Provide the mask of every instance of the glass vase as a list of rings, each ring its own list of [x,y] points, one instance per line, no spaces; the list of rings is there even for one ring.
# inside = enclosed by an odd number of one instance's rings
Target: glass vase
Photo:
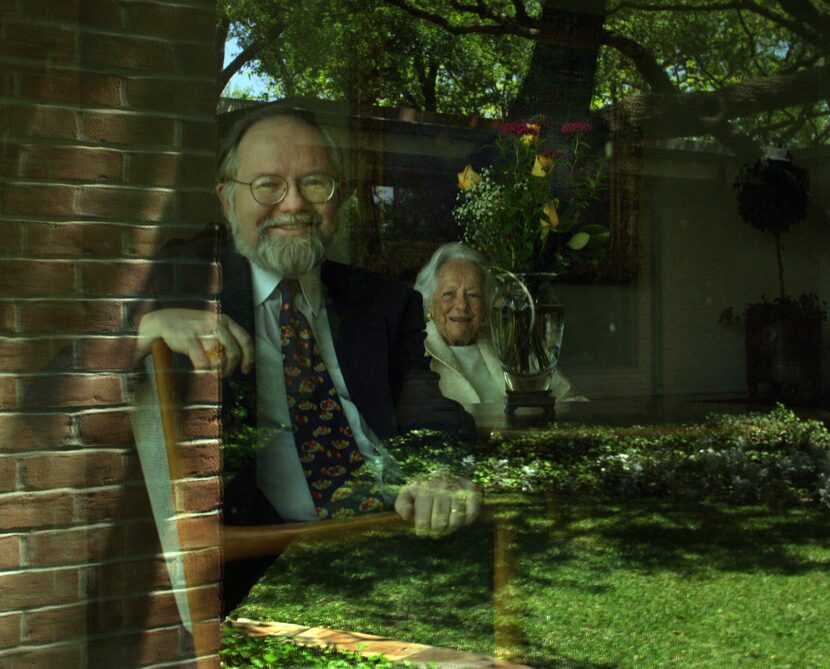
[[[498,270],[494,273],[495,287],[491,294],[489,313],[493,346],[503,366],[507,389],[515,393],[543,393],[550,390],[553,375],[558,366],[564,326],[564,308],[555,291],[554,274],[546,273],[514,273]]]

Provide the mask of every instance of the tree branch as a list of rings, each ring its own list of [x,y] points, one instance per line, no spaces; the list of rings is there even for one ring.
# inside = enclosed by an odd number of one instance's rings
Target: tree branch
[[[232,77],[246,64],[254,60],[262,49],[268,44],[272,43],[279,34],[283,32],[284,24],[278,22],[272,28],[264,37],[256,38],[241,51],[220,73],[217,84],[219,89],[220,94]]]
[[[663,138],[706,135],[723,129],[725,123],[735,119],[794,106],[816,103],[830,97],[830,65],[810,70],[790,75],[775,74],[728,86],[712,92],[679,93],[668,96],[651,93],[622,99],[606,112],[610,122],[620,128],[639,127],[646,137]]]
[[[415,17],[436,25],[453,34],[481,34],[504,35],[511,34],[535,40],[539,35],[539,28],[535,26],[532,19],[522,23],[512,21],[507,17],[495,17],[488,15],[483,16],[478,7],[453,3],[454,8],[480,16],[497,23],[489,24],[455,24],[439,14],[412,6],[407,0],[383,0],[385,4],[396,7]]]
[[[600,41],[600,42],[615,49],[625,56],[629,58],[654,93],[668,94],[677,92],[676,88],[666,72],[653,55],[640,44],[632,39],[604,29]]]

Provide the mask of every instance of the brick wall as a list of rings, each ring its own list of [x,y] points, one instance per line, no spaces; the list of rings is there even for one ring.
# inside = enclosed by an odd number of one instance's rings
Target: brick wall
[[[194,639],[179,620],[129,425],[128,392],[133,311],[148,288],[154,253],[168,237],[185,237],[218,217],[212,189],[215,124],[214,3],[210,0],[1,0],[0,5],[0,417],[0,667],[46,667],[217,666],[220,562],[218,548],[219,467],[216,382],[202,384],[198,406],[187,415],[180,502],[183,507],[181,527],[189,580],[202,619]],[[163,271],[153,289],[165,291],[176,286]]]

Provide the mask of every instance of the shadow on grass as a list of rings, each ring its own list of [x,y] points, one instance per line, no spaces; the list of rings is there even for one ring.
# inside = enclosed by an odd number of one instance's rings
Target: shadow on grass
[[[634,500],[623,503],[584,503],[562,500],[554,513],[562,516],[553,520],[553,536],[566,545],[578,540],[603,547],[603,551],[614,553],[630,568],[646,572],[671,570],[689,575],[710,573],[714,570],[728,572],[761,572],[785,575],[830,571],[830,560],[824,555],[817,559],[809,554],[830,547],[830,518],[821,511],[802,509],[772,511],[765,507],[731,507],[721,504],[686,504],[649,500]]]
[[[515,616],[528,635],[517,643],[522,662],[538,669],[615,669],[615,665],[591,657],[587,649],[584,659],[563,642],[579,630],[547,626],[553,608],[548,597],[558,596],[578,602],[614,592],[614,575],[628,571],[646,576],[668,572],[689,579],[707,579],[720,572],[763,573],[787,576],[815,572],[824,576],[830,566],[830,525],[826,513],[805,509],[777,511],[762,507],[731,507],[721,504],[683,504],[653,500],[632,500],[625,503],[524,497],[501,502],[495,499],[491,508],[514,527],[509,551],[517,596]],[[314,626],[339,628],[490,655],[494,655],[494,529],[491,522],[480,522],[436,541],[405,534],[378,533],[337,543],[290,547],[258,584],[240,612],[244,615]]]

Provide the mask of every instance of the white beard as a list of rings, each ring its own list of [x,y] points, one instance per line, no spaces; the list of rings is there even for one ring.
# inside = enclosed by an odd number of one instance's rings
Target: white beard
[[[278,274],[284,278],[297,278],[311,271],[324,257],[325,247],[320,232],[321,217],[317,214],[282,214],[259,223],[256,246],[252,247],[244,240],[239,230],[235,213],[228,218],[232,234],[237,250],[251,262],[264,269]],[[308,235],[289,236],[269,235],[268,228],[274,225],[312,222],[313,227]]]

